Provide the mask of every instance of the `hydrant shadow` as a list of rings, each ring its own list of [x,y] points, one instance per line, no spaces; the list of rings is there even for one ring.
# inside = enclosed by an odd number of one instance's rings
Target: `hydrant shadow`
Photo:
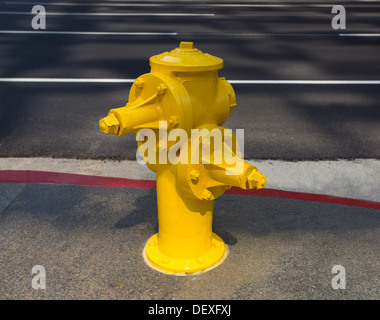
[[[142,196],[134,198],[134,201],[128,205],[129,208],[133,208],[129,213],[118,221],[114,226],[115,228],[119,229],[132,228],[136,226],[142,225],[146,225],[150,233],[154,233],[158,232],[157,209],[157,201],[156,194],[155,190],[148,190],[146,194],[145,192]]]
[[[153,234],[158,232],[157,207],[157,198],[155,190],[148,190],[143,195],[135,197],[133,201],[127,206],[132,209],[123,217],[115,223],[114,228],[119,229],[127,229],[143,225],[144,225],[148,234]],[[231,246],[235,245],[238,241],[236,237],[229,232],[222,226],[218,225],[213,231],[219,236],[220,236],[227,245]]]
[[[231,233],[224,229],[216,228],[213,230],[224,242],[224,243],[230,246],[234,246],[238,242],[237,238],[232,235]]]

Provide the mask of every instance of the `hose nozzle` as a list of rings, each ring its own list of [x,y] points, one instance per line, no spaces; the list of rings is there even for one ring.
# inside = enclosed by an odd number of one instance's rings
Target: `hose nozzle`
[[[120,124],[118,120],[114,114],[112,113],[107,116],[99,121],[99,126],[101,131],[106,134],[113,134],[117,135],[117,134],[119,130]]]
[[[265,185],[266,181],[266,177],[260,173],[260,172],[255,169],[248,175],[247,181],[248,185],[248,189],[262,189]]]

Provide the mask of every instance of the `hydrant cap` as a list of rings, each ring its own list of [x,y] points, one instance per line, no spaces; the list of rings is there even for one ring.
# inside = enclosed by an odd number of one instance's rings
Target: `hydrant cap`
[[[150,57],[150,63],[151,67],[159,67],[176,71],[208,71],[221,69],[223,66],[223,60],[219,58],[205,53],[193,47],[193,42],[181,42],[179,47],[174,49],[170,52],[166,52]]]

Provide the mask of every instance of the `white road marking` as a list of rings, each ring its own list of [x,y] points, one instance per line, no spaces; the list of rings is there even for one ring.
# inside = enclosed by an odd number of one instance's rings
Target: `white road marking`
[[[90,79],[82,78],[0,78],[0,82],[30,82],[39,83],[43,82],[56,83],[132,83],[136,80],[132,79],[94,79],[88,78]]]
[[[380,85],[380,80],[227,80],[232,84],[277,84],[300,85],[318,85],[322,84],[335,85]],[[0,82],[20,82],[43,83],[41,82],[50,83],[133,83],[136,79],[123,79],[101,78],[0,78]]]
[[[0,34],[44,34],[67,35],[99,35],[138,36],[175,36],[179,35],[190,36],[208,36],[237,37],[241,36],[246,37],[292,37],[380,37],[380,33],[357,33],[353,34],[333,33],[327,33],[323,34],[311,33],[306,34],[304,33],[200,33],[192,33],[184,32],[180,33],[176,32],[102,32],[80,31],[51,31],[41,30],[37,31],[25,30],[0,30]]]
[[[12,2],[7,1],[3,4],[10,5],[33,5],[54,6],[94,6],[113,7],[111,6],[118,7],[133,7],[147,6],[151,7],[162,6],[169,6],[172,4],[152,3],[89,3],[67,2],[56,2],[52,3],[46,2],[41,2],[35,3],[18,1]]]
[[[43,30],[39,31],[19,30],[0,30],[0,34],[44,34],[49,35],[47,34],[56,35],[101,35],[132,36],[175,36],[179,34],[175,32],[89,32],[67,31],[49,31]]]
[[[188,33],[184,32],[183,34],[188,36],[192,35],[201,36],[231,36],[240,37],[238,36],[247,37],[345,37],[343,36],[350,37],[380,37],[380,33],[349,33],[351,34],[345,33],[305,33],[236,33],[196,33]]]
[[[339,33],[339,36],[344,37],[380,37],[380,33],[358,33],[350,34],[346,33],[345,35],[345,33],[341,33],[340,35]]]
[[[80,13],[58,12],[46,12],[46,16],[171,16],[175,16],[206,17],[212,17],[216,15],[213,13],[203,13],[205,14],[199,13],[143,13],[145,12],[139,13],[132,12],[124,13]],[[0,15],[35,15],[30,12],[16,12],[0,11]]]
[[[351,84],[380,84],[380,80],[227,80],[232,84],[306,84],[310,85],[325,84],[334,84],[338,85]]]
[[[214,7],[242,7],[240,8],[249,7],[304,7],[332,7],[334,4],[300,4],[298,3],[288,4],[270,3],[266,4],[244,3],[239,4],[227,3],[210,3],[196,2],[191,3],[146,3],[142,2],[138,3],[110,3],[106,2],[100,3],[60,2],[55,2],[51,3],[47,2],[43,2],[33,3],[33,5],[65,6],[89,6],[120,7],[139,7],[143,6],[148,7],[167,6],[176,6],[174,7],[182,6],[191,7],[191,6]],[[30,2],[17,1],[11,2],[6,0],[5,5],[31,5]],[[362,3],[375,4],[380,3],[376,1],[358,1],[356,4]],[[355,2],[350,3],[355,4]]]

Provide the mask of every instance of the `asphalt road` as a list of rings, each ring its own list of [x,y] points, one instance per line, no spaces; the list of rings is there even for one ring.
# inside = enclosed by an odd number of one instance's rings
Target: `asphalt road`
[[[380,80],[379,48],[380,44],[380,2],[369,2],[344,3],[347,14],[347,30],[333,30],[331,26],[331,4],[322,2],[310,3],[297,2],[278,6],[275,2],[243,4],[229,3],[148,3],[130,5],[123,3],[55,2],[46,3],[47,29],[31,34],[31,2],[0,3],[0,121],[0,156],[48,156],[61,157],[134,159],[136,150],[134,136],[119,138],[100,134],[97,121],[106,115],[111,107],[122,106],[127,102],[130,83],[58,83],[40,82],[38,78],[89,79],[132,79],[149,71],[148,57],[177,47],[180,41],[193,41],[200,50],[223,58],[226,66],[218,73],[230,80],[322,80],[350,81]],[[234,84],[238,105],[226,123],[225,127],[245,129],[245,153],[247,158],[296,160],[303,159],[380,158],[380,132],[379,83],[365,84],[349,83],[293,84],[256,83],[252,84]],[[113,34],[94,34],[90,32],[108,32]],[[37,78],[34,83],[26,82],[32,78]]]

